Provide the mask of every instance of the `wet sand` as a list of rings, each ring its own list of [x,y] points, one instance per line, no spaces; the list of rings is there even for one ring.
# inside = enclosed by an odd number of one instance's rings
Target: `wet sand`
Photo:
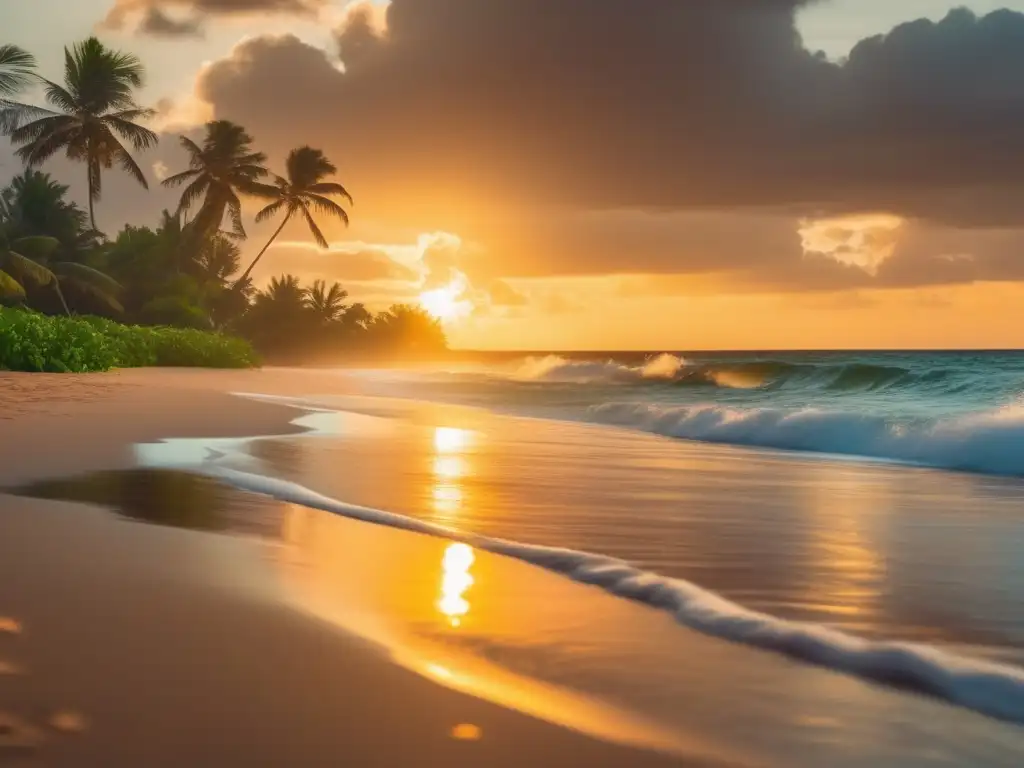
[[[228,536],[138,524],[96,507],[0,495],[0,760],[46,766],[412,765],[648,765],[701,764],[699,744],[660,744],[661,752],[616,744],[459,692],[395,662],[386,650],[304,609],[287,595],[274,563],[276,545],[248,536]],[[287,394],[293,383],[289,374],[134,371],[97,376],[35,377],[0,375],[0,405],[5,413],[0,451],[0,482],[7,486],[50,477],[132,466],[134,443],[172,437],[288,433],[294,410],[232,398],[222,392],[276,389]]]

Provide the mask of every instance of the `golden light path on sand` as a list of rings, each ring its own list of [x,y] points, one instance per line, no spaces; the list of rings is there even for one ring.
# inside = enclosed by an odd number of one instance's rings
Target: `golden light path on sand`
[[[543,644],[549,615],[535,610],[527,595],[552,593],[552,588],[532,586],[533,579],[575,591],[582,588],[532,567],[475,550],[469,545],[362,523],[297,505],[289,505],[282,529],[283,545],[276,548],[275,568],[290,600],[309,612],[386,648],[397,662],[441,684],[531,715],[610,741],[693,755],[694,746],[660,725],[598,699],[509,670],[478,651],[493,641],[501,642],[514,634],[516,644],[524,638]],[[459,516],[466,512],[464,483],[473,476],[473,451],[478,434],[456,427],[436,427],[429,433],[433,487],[423,502],[457,528]],[[450,738],[471,741],[487,737],[476,724],[452,722]],[[522,600],[508,598],[524,583],[530,585]]]

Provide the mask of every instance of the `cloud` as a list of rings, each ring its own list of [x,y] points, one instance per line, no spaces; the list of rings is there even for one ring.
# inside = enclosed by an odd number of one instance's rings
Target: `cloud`
[[[169,176],[170,172],[166,163],[161,160],[157,160],[152,165],[153,172],[156,178],[161,182]]]
[[[882,264],[894,255],[899,239],[899,231],[905,222],[900,217],[884,214],[871,214],[832,218],[803,220],[799,229],[805,256],[830,258],[842,264],[857,267],[872,276],[876,276]]]
[[[300,16],[314,16],[326,6],[328,0],[116,0],[101,24],[105,29],[122,30],[132,26],[137,33],[158,36],[201,36],[203,32],[203,22],[211,17],[238,16],[273,13]]]
[[[387,11],[387,34],[371,34],[358,18],[339,29],[338,42],[344,73],[335,64],[333,56],[290,38],[254,39],[205,74],[199,89],[220,113],[262,126],[260,132],[283,139],[285,128],[322,138],[342,124],[351,156],[373,159],[382,187],[403,176],[445,192],[500,191],[503,199],[538,200],[588,207],[682,208],[687,207],[796,206],[804,216],[882,209],[905,215],[991,224],[1024,216],[1017,206],[990,204],[1024,177],[1024,134],[1015,128],[1024,117],[1024,99],[1013,74],[1024,68],[1024,15],[1006,11],[979,18],[961,9],[940,22],[918,21],[858,44],[845,64],[831,63],[803,48],[794,23],[795,3],[734,0],[562,0],[555,14],[546,0],[393,0]]]
[[[296,273],[304,279],[322,279],[341,282],[344,286],[353,282],[366,283],[402,282],[414,285],[419,283],[421,276],[419,272],[391,258],[385,251],[378,248],[353,246],[341,243],[325,251],[315,244],[302,241],[282,241],[275,244],[253,272],[258,283],[282,273]],[[383,286],[375,286],[378,291]]]
[[[186,36],[199,37],[203,35],[201,22],[197,17],[176,18],[169,15],[157,7],[149,7],[143,14],[137,28],[140,33],[160,37],[181,37]]]
[[[507,281],[501,280],[495,280],[489,284],[486,290],[490,298],[491,303],[495,306],[502,307],[517,307],[527,305],[527,297],[513,288]]]

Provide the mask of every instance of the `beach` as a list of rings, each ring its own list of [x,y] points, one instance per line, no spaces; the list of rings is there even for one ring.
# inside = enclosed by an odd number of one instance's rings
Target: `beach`
[[[265,544],[126,523],[97,508],[4,497],[0,509],[0,612],[3,616],[0,655],[9,674],[0,675],[0,707],[9,729],[0,742],[2,757],[43,765],[335,765],[344,760],[360,765],[475,764],[519,765],[523,760],[648,765],[671,764],[664,756],[614,746],[454,691],[404,669],[375,647],[288,608],[278,597],[264,566]],[[133,443],[172,437],[289,433],[290,410],[229,397],[220,391],[252,376],[185,375],[175,386],[166,383],[175,376],[155,371],[83,377],[24,377],[4,374],[3,483],[12,484],[54,474],[62,475],[131,466]],[[452,737],[459,725],[468,726],[462,739]]]
[[[0,498],[0,711],[10,724],[0,755],[43,765],[522,765],[1015,765],[1024,757],[1021,726],[942,697],[881,684],[840,666],[812,662],[694,622],[664,599],[647,599],[661,577],[681,579],[770,616],[870,639],[916,640],[977,664],[1016,665],[1015,589],[988,589],[988,584],[1011,584],[1013,481],[667,440],[605,426],[571,425],[451,405],[378,397],[377,381],[335,371],[270,370],[234,373],[146,370],[63,377],[0,375],[4,418],[0,483],[13,493]],[[966,540],[985,553],[982,566],[943,580],[932,563]],[[641,571],[609,581],[609,562],[555,556],[550,546],[622,559]],[[172,489],[180,504],[147,503],[146,490]],[[957,510],[973,505],[988,512],[985,525],[968,523]],[[89,488],[47,482],[108,472]],[[99,490],[114,491],[106,505],[77,503]],[[938,509],[940,525],[929,527],[923,511]],[[190,503],[205,514],[174,516]]]

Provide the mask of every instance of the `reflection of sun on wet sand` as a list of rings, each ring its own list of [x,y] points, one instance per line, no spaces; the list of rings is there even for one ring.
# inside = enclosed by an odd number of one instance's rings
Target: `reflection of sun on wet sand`
[[[453,627],[460,627],[463,617],[470,611],[470,605],[464,595],[474,582],[470,569],[475,559],[472,547],[462,543],[452,543],[446,548],[442,564],[443,571],[441,589],[441,598],[438,603],[438,608],[449,620]]]

